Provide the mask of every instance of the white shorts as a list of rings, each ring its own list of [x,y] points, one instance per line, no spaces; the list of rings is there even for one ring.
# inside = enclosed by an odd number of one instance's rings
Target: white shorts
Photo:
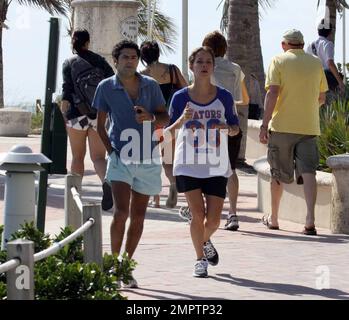
[[[89,118],[85,115],[76,118],[68,120],[66,124],[68,128],[69,127],[78,130],[86,131],[89,129],[95,129],[93,130],[97,131],[97,119],[91,119]]]

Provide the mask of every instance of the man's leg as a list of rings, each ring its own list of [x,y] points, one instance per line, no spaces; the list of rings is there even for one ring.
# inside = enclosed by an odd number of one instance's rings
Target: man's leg
[[[142,234],[146,210],[149,199],[149,196],[136,192],[132,190],[131,206],[130,211],[130,223],[127,234],[127,238],[125,248],[125,250],[130,258],[132,257],[136,249]]]
[[[114,202],[116,204],[114,207],[114,214],[110,229],[111,237],[111,249],[113,254],[120,254],[122,244],[125,230],[125,224],[129,215],[129,207],[131,190],[129,184],[122,182],[112,182],[112,190]]]
[[[228,186],[229,207],[229,213],[231,214],[235,214],[236,216],[237,210],[237,202],[239,187],[239,181],[235,170],[234,170],[232,175],[229,177],[227,186]]]
[[[270,222],[272,226],[278,226],[278,215],[280,202],[282,195],[283,191],[283,187],[282,183],[277,180],[273,179],[272,178],[271,185],[271,204],[272,212],[270,218]]]
[[[315,217],[314,212],[317,194],[317,187],[315,175],[311,173],[303,173],[302,176],[304,184],[304,191],[305,199],[307,207],[307,213],[305,227],[309,229],[313,228],[315,225]]]

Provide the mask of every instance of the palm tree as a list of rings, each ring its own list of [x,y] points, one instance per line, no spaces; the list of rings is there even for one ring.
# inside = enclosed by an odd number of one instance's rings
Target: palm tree
[[[341,14],[344,9],[344,8],[349,9],[348,1],[344,0],[326,0],[326,6],[329,8],[330,22],[332,25],[333,30],[329,38],[330,41],[335,42],[336,22],[337,16],[337,12]],[[318,2],[317,6],[321,5],[320,4],[320,0],[318,0]]]
[[[221,0],[219,6],[223,4],[223,12],[221,22],[221,31],[227,34],[228,42],[228,50],[227,54],[229,59],[239,64],[248,76],[251,71],[255,73],[259,81],[261,90],[264,97],[264,80],[265,80],[260,40],[260,35],[259,20],[260,14],[259,7],[266,9],[271,6],[275,0]],[[328,6],[330,13],[330,21],[333,25],[332,40],[334,43],[337,10],[339,13],[345,8],[349,8],[347,0],[326,0],[326,6]],[[249,77],[247,77],[245,82],[249,82]],[[321,1],[318,0],[318,7]]]
[[[265,9],[271,5],[274,0],[223,0],[219,3],[223,5],[223,16],[221,22],[221,30],[227,34],[228,49],[227,54],[228,59],[239,64],[246,75],[246,84],[249,85],[250,74],[254,73],[259,81],[262,94],[264,98],[264,83],[265,79],[260,38],[259,16],[260,18],[259,5]]]
[[[50,14],[57,13],[65,15],[67,13],[68,5],[68,1],[56,0],[16,0],[21,5],[28,5],[35,6],[39,8],[43,9],[49,12]],[[3,89],[3,57],[2,40],[2,36],[3,28],[7,27],[5,23],[7,16],[9,6],[12,2],[12,0],[0,0],[0,18],[1,16],[0,24],[1,22],[0,31],[0,108],[4,108]]]

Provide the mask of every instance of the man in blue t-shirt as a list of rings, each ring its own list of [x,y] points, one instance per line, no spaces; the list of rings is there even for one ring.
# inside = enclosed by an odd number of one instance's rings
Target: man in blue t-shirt
[[[126,220],[130,215],[130,224],[128,229],[125,250],[130,259],[135,251],[142,234],[145,215],[149,196],[158,194],[161,190],[161,163],[159,157],[157,136],[154,132],[154,126],[165,126],[170,121],[165,106],[165,102],[159,86],[155,80],[149,77],[141,75],[136,71],[139,62],[140,52],[137,44],[124,39],[113,48],[112,54],[116,70],[116,75],[102,81],[97,88],[93,104],[97,111],[97,130],[108,152],[108,161],[106,179],[111,183],[114,202],[114,216],[111,225],[111,243],[112,253],[120,253],[125,231]],[[105,127],[105,122],[108,115],[111,123],[107,134]],[[134,278],[128,283],[127,287],[137,287],[137,283]]]

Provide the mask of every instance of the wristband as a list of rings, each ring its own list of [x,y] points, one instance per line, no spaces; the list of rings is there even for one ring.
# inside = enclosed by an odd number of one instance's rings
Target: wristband
[[[154,113],[151,121],[152,123],[156,121],[156,117]]]

